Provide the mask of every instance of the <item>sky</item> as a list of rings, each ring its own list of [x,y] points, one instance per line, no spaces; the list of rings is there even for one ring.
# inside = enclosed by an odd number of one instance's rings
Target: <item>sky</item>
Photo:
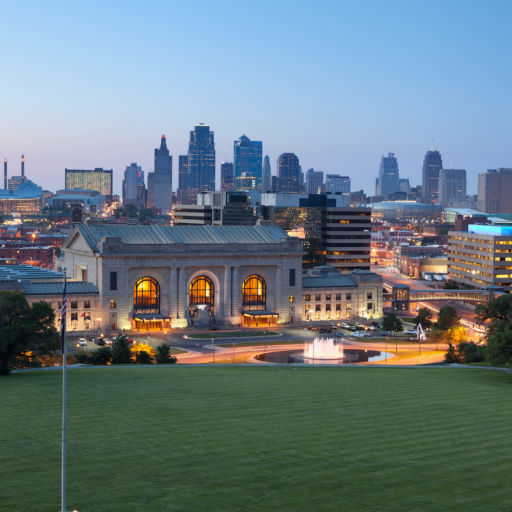
[[[512,117],[512,32],[510,28],[512,1],[393,1],[221,1],[140,1],[34,2],[0,2],[0,158],[9,160],[9,175],[19,174],[19,157],[25,153],[27,177],[50,191],[64,188],[64,168],[114,168],[114,193],[120,193],[123,170],[135,161],[147,172],[153,169],[153,151],[164,133],[173,157],[173,188],[177,187],[178,155],[187,152],[189,133],[197,122],[207,122],[215,133],[218,176],[220,161],[232,161],[233,141],[243,134],[263,142],[263,151],[270,156],[273,174],[279,153],[296,152],[303,168],[352,176],[352,190],[364,189],[372,194],[381,156],[391,151],[397,155],[401,177],[409,177],[413,186],[420,183],[424,153],[433,146],[441,152],[445,168],[465,168],[468,173],[468,193],[476,193],[477,174],[489,168],[512,167],[511,121]]]

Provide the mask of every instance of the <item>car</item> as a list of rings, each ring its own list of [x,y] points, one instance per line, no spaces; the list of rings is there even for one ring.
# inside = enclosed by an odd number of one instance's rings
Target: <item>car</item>
[[[77,341],[77,346],[81,346],[82,347],[87,346],[87,340],[84,338],[79,338],[78,343]]]
[[[371,325],[366,328],[371,331],[376,331],[377,329],[377,327],[373,325]]]
[[[391,332],[384,330],[382,330],[381,333],[382,335],[387,336],[391,335]]]
[[[109,338],[104,338],[104,341],[106,345],[112,345],[112,340]]]
[[[94,342],[95,342],[96,345],[101,346],[105,346],[106,344],[105,339],[100,337],[98,338],[96,338]]]
[[[416,330],[412,329],[408,330],[406,330],[404,334],[407,335],[415,335],[417,334]]]
[[[359,331],[358,332],[354,332],[352,335],[352,336],[357,337],[364,337],[364,333]]]
[[[342,322],[341,325],[342,328],[349,329],[350,327],[350,325],[344,322]]]
[[[373,335],[369,332],[365,332],[361,334],[363,334],[363,337],[370,337]]]
[[[334,334],[335,337],[340,338],[346,337],[346,335],[341,332],[338,332]]]

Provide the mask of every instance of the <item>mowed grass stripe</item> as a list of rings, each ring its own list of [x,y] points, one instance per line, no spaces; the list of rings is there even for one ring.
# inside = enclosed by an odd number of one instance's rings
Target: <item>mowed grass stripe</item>
[[[512,418],[511,377],[504,373],[474,370],[438,368],[406,369],[378,368],[158,367],[152,368],[102,368],[69,372],[69,505],[82,511],[191,510],[391,510],[508,510],[510,499],[507,478],[511,471],[509,426]],[[0,431],[10,437],[0,454],[0,510],[57,510],[59,501],[60,377],[57,371],[15,375],[0,381]]]

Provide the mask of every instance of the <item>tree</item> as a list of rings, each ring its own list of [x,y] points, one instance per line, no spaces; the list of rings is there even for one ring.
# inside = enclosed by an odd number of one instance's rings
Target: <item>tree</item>
[[[382,329],[387,331],[398,332],[403,331],[403,326],[401,320],[393,313],[389,313],[383,320],[382,325]]]
[[[115,341],[112,346],[112,364],[130,364],[132,356],[130,346],[128,342],[128,335],[119,335]]]
[[[15,291],[1,291],[0,296],[0,375],[8,375],[15,364],[17,358],[23,357],[28,351],[39,355],[51,353],[58,349],[59,345],[58,333],[54,325],[55,315],[49,303],[40,302],[29,305],[23,293]]]
[[[438,318],[436,323],[436,327],[441,330],[447,330],[454,327],[459,323],[460,319],[454,307],[450,306],[445,306],[439,311]]]
[[[487,342],[487,358],[490,363],[494,365],[512,365],[512,294],[505,294],[485,304],[477,306],[475,310],[477,322],[481,325],[488,321],[485,337]]]
[[[432,319],[433,315],[431,310],[427,308],[420,308],[417,315],[415,319],[415,323],[416,327],[420,324],[425,329],[426,329],[432,326]]]
[[[131,348],[132,362],[138,362],[138,355],[140,352],[144,352],[148,354],[152,363],[155,356],[155,350],[152,346],[146,343],[143,342],[139,343],[135,343]],[[145,356],[141,356],[144,358]]]
[[[170,348],[167,344],[163,343],[156,348],[156,353],[155,357],[157,364],[176,364],[177,360],[176,356],[170,354]]]
[[[449,342],[449,347],[444,357],[444,362],[448,364],[458,363],[462,362],[459,354],[455,347],[450,343]]]

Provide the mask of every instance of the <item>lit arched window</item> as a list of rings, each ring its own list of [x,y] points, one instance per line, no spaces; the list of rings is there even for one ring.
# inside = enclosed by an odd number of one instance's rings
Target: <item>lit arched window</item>
[[[243,282],[243,307],[255,307],[265,309],[266,307],[266,284],[263,278],[257,275],[251,275]]]
[[[189,294],[189,305],[207,305],[214,306],[214,286],[213,281],[209,278],[205,276],[199,276],[194,278],[190,285]]]
[[[160,313],[160,288],[158,283],[153,277],[143,277],[137,281],[134,290],[134,313]]]

